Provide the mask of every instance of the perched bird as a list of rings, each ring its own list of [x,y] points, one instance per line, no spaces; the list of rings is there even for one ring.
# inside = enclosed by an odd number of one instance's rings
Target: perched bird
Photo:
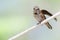
[[[46,10],[40,10],[39,7],[35,6],[33,9],[33,14],[35,18],[38,22],[37,24],[39,24],[46,19],[45,15],[52,16],[53,16],[51,13]],[[50,29],[52,29],[52,26],[48,23],[50,22],[46,22],[45,25],[48,25],[46,26]],[[55,17],[54,19],[57,21],[57,19]]]

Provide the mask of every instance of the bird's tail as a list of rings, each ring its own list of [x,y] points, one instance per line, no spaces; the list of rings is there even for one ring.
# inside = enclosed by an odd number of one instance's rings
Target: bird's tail
[[[52,29],[52,27],[48,22],[46,23],[45,23],[49,29]]]

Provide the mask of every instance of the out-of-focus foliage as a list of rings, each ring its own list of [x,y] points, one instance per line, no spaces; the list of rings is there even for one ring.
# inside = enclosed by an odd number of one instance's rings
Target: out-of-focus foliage
[[[57,12],[60,10],[60,2],[59,2],[60,0],[0,0],[0,40],[8,40],[8,38],[9,38],[14,35],[18,34],[18,33],[22,32],[24,30],[32,26],[32,25],[35,25],[37,23],[34,21],[34,18],[33,18],[33,10],[32,10],[34,6],[38,5],[41,9],[45,9],[49,11],[53,14]],[[44,31],[43,32],[41,32],[41,35],[43,39],[46,39],[47,40],[47,38],[44,38],[48,34],[48,31],[47,31],[47,34],[45,34],[45,36],[43,35],[44,34]],[[58,36],[58,38],[57,38],[53,36],[52,40],[54,39],[55,40],[57,39],[57,40],[59,40],[59,36]],[[26,37],[23,40],[25,40],[25,39],[28,40],[29,38],[28,38],[28,35],[26,35]],[[51,37],[52,35],[48,37],[48,38]],[[55,33],[57,35],[57,32]],[[35,37],[33,37],[33,40]],[[52,24],[54,26],[54,24]],[[45,29],[43,28],[43,30]],[[56,38],[56,39],[54,39],[54,38]],[[58,19],[60,20],[59,18]],[[53,32],[54,35],[54,32]],[[37,40],[37,39],[34,39]],[[37,34],[38,32],[36,34]],[[50,40],[48,39],[48,40]],[[57,29],[58,29],[58,28]],[[46,30],[45,30],[46,31]],[[59,32],[59,31],[58,31]],[[33,33],[33,32],[32,32]],[[59,35],[59,34],[58,34]],[[42,35],[43,35],[43,36]],[[43,36],[44,36],[44,37]],[[39,38],[38,38],[39,39]],[[32,40],[32,39],[31,39]]]

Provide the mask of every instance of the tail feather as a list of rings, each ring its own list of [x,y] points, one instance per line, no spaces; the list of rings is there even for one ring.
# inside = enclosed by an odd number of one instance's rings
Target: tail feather
[[[52,29],[52,27],[48,22],[46,23],[45,23],[49,29]]]

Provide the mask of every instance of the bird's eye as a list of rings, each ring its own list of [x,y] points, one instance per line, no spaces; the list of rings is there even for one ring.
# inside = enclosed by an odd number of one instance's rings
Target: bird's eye
[[[37,16],[37,13],[33,13],[36,14]]]
[[[35,8],[32,9],[35,10]]]
[[[40,8],[36,9],[39,10],[39,9]]]

